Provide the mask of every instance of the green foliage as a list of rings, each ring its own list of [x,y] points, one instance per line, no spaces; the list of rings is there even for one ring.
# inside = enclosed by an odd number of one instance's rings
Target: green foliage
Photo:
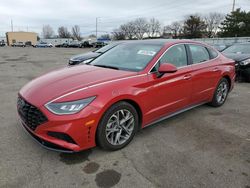
[[[235,37],[235,36],[239,37],[250,36],[250,11],[248,12],[242,11],[239,9],[235,10],[237,11],[232,12],[226,16],[225,20],[221,23],[221,25],[220,30],[221,28],[220,36],[223,37]]]
[[[206,24],[205,23],[201,17],[197,15],[190,15],[184,22],[184,28],[183,37],[188,38],[201,38],[205,32],[206,28]]]

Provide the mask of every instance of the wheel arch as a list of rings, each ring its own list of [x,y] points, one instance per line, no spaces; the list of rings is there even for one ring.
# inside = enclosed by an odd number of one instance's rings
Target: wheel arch
[[[97,127],[95,133],[95,142],[97,146],[98,144],[98,139],[96,133],[97,135],[97,129],[100,124],[100,122],[101,122],[106,111],[114,105],[120,102],[126,102],[133,106],[136,110],[138,115],[139,125],[138,124],[138,129],[139,131],[142,127],[142,123],[143,119],[142,110],[138,102],[135,102],[137,101],[129,97],[125,97],[127,98],[118,99],[114,101],[112,99],[112,103],[110,100],[109,106],[108,104],[105,108],[105,110],[100,119],[97,125]]]

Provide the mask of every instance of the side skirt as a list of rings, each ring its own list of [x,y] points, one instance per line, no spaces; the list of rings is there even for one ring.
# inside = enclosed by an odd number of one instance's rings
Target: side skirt
[[[183,109],[177,111],[166,116],[160,118],[156,120],[151,123],[145,125],[143,128],[153,125],[162,121],[168,119],[181,113],[185,112],[194,108],[202,105],[207,103],[208,102],[203,102],[201,103],[187,107]]]

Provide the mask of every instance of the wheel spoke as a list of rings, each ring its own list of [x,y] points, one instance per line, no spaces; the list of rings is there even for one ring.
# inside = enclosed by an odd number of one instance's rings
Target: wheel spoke
[[[106,126],[106,137],[108,142],[113,145],[120,145],[126,142],[130,137],[134,129],[134,117],[132,113],[128,110],[127,109],[123,109],[115,112],[115,113],[111,115],[109,120]]]

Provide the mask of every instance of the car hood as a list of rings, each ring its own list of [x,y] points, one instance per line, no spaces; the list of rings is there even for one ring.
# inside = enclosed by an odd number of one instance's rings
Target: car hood
[[[237,62],[239,62],[250,58],[250,54],[244,54],[230,53],[224,53],[222,54],[229,58],[235,60]]]
[[[94,58],[100,55],[99,53],[93,52],[89,52],[87,53],[81,54],[71,57],[70,60],[77,61],[83,61],[89,59]]]
[[[90,65],[82,65],[80,66],[68,67],[56,70],[43,75],[33,80],[27,84],[20,90],[19,94],[30,103],[38,107],[43,105],[56,98],[78,89],[105,82],[134,75],[138,74],[134,72],[116,70],[92,66]]]

